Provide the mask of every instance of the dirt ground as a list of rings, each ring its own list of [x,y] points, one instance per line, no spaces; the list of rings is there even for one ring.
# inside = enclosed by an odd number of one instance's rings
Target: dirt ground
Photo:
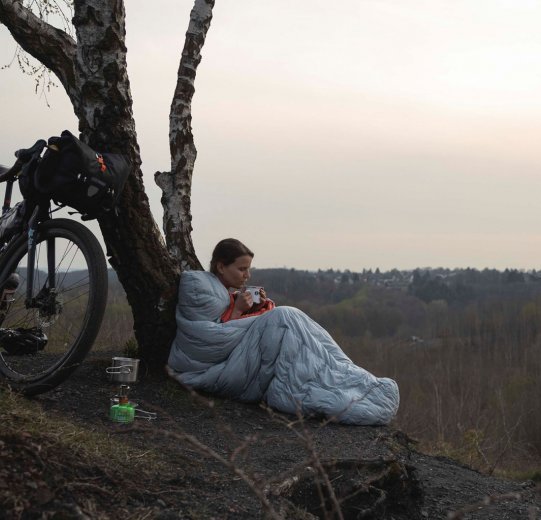
[[[112,423],[108,417],[110,399],[119,389],[108,381],[105,369],[110,363],[111,353],[93,354],[67,382],[47,394],[23,401],[30,407],[21,412],[21,406],[3,408],[0,426],[0,519],[87,519],[215,519],[294,518],[376,518],[400,520],[460,518],[477,519],[541,519],[541,492],[533,482],[513,482],[485,476],[448,459],[428,456],[416,451],[414,441],[392,427],[356,427],[322,423],[316,420],[297,421],[295,417],[272,413],[259,406],[193,395],[165,377],[146,375],[144,365],[140,370],[140,380],[131,387],[130,398],[141,409],[157,413],[155,421],[138,418],[130,425]],[[325,477],[331,481],[335,496],[326,496]],[[321,501],[316,476],[323,476]],[[0,399],[19,399],[2,392]],[[336,512],[339,501],[342,511]]]

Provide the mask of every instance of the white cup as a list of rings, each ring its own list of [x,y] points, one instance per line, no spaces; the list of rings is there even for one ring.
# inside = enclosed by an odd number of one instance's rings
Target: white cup
[[[260,295],[260,291],[261,287],[257,286],[248,286],[245,288],[245,292],[249,292],[251,294],[252,298],[254,304],[258,304],[261,302]]]

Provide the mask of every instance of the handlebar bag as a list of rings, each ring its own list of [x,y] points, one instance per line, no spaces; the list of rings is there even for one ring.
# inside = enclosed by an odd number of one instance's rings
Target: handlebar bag
[[[48,196],[57,204],[69,206],[80,212],[84,220],[96,218],[115,208],[130,170],[130,165],[125,155],[106,153],[100,154],[68,132],[64,130],[59,137],[51,137],[48,141],[48,148],[41,159],[38,165],[34,179],[35,188],[40,193]]]

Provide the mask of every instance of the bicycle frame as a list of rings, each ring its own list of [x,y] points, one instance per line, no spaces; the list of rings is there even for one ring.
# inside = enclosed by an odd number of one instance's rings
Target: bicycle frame
[[[32,289],[34,286],[36,245],[37,231],[38,225],[40,221],[39,216],[48,213],[38,202],[33,210],[28,222],[28,230],[26,231],[28,244],[27,267],[27,280],[25,304],[26,308],[35,308],[44,304],[38,301],[37,297],[32,298]],[[49,290],[54,290],[56,286],[55,265],[55,247],[54,239],[47,240],[47,264],[48,268],[47,279]],[[6,187],[2,211],[2,215],[11,209],[11,200],[15,179],[9,179],[6,183]],[[0,281],[0,287],[4,286],[6,280]],[[22,234],[14,236],[14,239],[22,235]]]
[[[87,227],[69,218],[53,218],[52,195],[37,189],[33,181],[39,170],[46,141],[40,139],[31,148],[18,150],[15,154],[17,160],[11,168],[0,166],[0,183],[6,182],[3,210],[2,238],[0,242],[0,382],[7,381],[11,388],[30,396],[48,391],[64,381],[82,362],[98,336],[107,303],[107,267],[102,248],[97,239]],[[24,202],[11,209],[12,184],[18,180]]]

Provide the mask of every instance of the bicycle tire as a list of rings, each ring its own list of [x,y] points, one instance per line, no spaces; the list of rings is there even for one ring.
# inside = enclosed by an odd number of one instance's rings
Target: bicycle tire
[[[28,240],[26,235],[17,238],[2,254],[0,261],[0,280],[5,281],[14,273],[18,273],[19,285],[4,310],[0,309],[1,330],[0,349],[0,373],[11,388],[26,395],[34,395],[51,390],[65,380],[81,363],[91,348],[99,331],[107,302],[108,283],[106,260],[98,240],[86,227],[75,221],[67,219],[52,219],[38,225],[33,295],[39,304],[29,307],[25,305]],[[47,244],[55,244],[55,288],[51,290],[47,269]],[[36,328],[46,337],[46,344],[40,347],[36,339]],[[25,350],[27,346],[33,351],[29,352]]]

